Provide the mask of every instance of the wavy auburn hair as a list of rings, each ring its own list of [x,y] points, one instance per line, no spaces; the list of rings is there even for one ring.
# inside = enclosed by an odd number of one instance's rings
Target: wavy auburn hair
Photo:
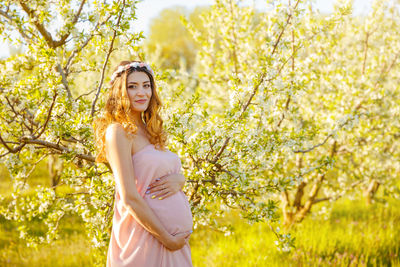
[[[141,115],[142,119],[146,125],[146,129],[149,134],[149,140],[152,144],[157,145],[161,150],[165,150],[167,135],[163,128],[163,121],[159,114],[159,111],[162,106],[160,99],[156,91],[156,85],[153,75],[144,67],[132,67],[121,73],[115,78],[109,91],[105,106],[103,110],[102,115],[95,119],[93,123],[93,127],[95,135],[95,141],[98,153],[95,160],[97,162],[107,162],[105,151],[105,131],[110,124],[119,123],[124,129],[129,138],[133,138],[136,133],[138,128],[133,119],[133,112],[127,90],[127,79],[130,74],[135,71],[143,72],[147,74],[150,80],[152,94],[148,107]],[[118,64],[114,70],[115,73],[119,66],[124,66],[131,63],[141,61],[123,61]]]

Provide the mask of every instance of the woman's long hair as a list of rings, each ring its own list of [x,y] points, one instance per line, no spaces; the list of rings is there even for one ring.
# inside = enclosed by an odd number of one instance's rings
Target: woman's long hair
[[[160,150],[165,150],[167,135],[163,128],[163,121],[158,112],[162,106],[160,99],[156,91],[156,86],[153,75],[148,71],[146,67],[138,67],[136,68],[132,68],[119,74],[114,80],[109,92],[102,114],[94,120],[93,125],[95,136],[95,141],[98,152],[95,161],[98,162],[107,162],[105,154],[105,132],[108,126],[113,123],[118,123],[124,128],[126,133],[129,138],[132,138],[138,129],[133,119],[133,112],[130,100],[127,93],[127,78],[129,74],[135,71],[145,72],[148,76],[150,80],[152,92],[148,108],[142,113],[142,118],[146,125],[146,129],[149,134],[149,140],[152,144],[157,145]],[[115,72],[119,66],[124,66],[133,62],[140,62],[138,61],[121,61],[114,71]]]

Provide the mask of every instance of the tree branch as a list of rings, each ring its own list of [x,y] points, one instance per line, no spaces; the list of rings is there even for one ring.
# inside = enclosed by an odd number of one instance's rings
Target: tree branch
[[[6,12],[2,10],[0,10],[0,15],[1,15],[8,19],[10,23],[14,24],[16,27],[18,31],[24,39],[28,42],[32,38],[27,35],[26,36],[25,30],[20,27],[10,15]]]
[[[234,65],[236,77],[238,77],[238,71],[239,73],[238,66],[238,60],[236,51],[237,43],[237,37],[236,37],[234,24],[233,24],[231,25],[230,25],[232,30],[232,34],[233,42],[234,43],[232,47],[231,48],[233,56]],[[230,0],[230,10],[231,16],[233,21],[235,21],[234,15],[233,11],[232,0]]]
[[[25,145],[26,144],[34,144],[39,145],[52,149],[62,152],[70,153],[74,151],[72,150],[67,147],[57,144],[43,140],[33,139],[32,138],[28,136],[29,137],[23,137],[19,140]],[[95,162],[95,157],[91,156],[92,155],[80,154],[78,153],[74,156],[85,160],[86,160],[90,162]]]
[[[82,45],[73,51],[71,55],[68,59],[66,65],[64,66],[64,70],[65,70],[67,75],[68,75],[70,66],[73,58],[85,47],[87,46],[87,45],[94,36],[96,34],[91,34]],[[111,17],[111,15],[110,15],[102,22],[98,21],[96,25],[93,30],[93,32],[97,31],[97,29],[108,21]]]
[[[71,92],[69,88],[67,79],[66,74],[62,68],[60,63],[58,63],[56,67],[57,70],[60,74],[62,78],[62,83],[67,93],[69,99],[72,100],[72,96]]]
[[[362,183],[366,183],[361,180],[360,180],[353,183],[341,193],[331,197],[327,197],[316,199],[313,200],[313,204],[320,203],[318,202],[328,201],[330,200],[335,201],[347,193],[350,189],[352,189],[358,185]]]
[[[72,33],[69,31],[62,36],[61,36],[60,40],[56,41],[54,41],[54,48],[58,47],[64,44],[65,44],[66,40],[69,36]],[[80,5],[78,10],[74,17],[73,22],[72,20],[72,25],[74,25],[76,24],[78,20],[84,5],[86,1],[87,0],[83,0]]]
[[[292,31],[292,57],[291,55],[292,63],[291,65],[292,71],[293,74],[295,70],[295,58],[294,56],[297,50],[295,49],[295,45],[294,28]],[[286,102],[284,111],[287,111],[288,110],[291,99],[291,95],[289,95]],[[285,112],[284,113],[283,111],[282,116],[276,127],[277,128],[279,128],[285,117]],[[293,78],[291,79],[291,83],[292,89],[294,85]]]
[[[62,36],[61,36],[60,40],[54,40],[52,36],[47,30],[43,24],[39,22],[39,17],[35,14],[35,10],[31,9],[23,0],[19,0],[18,2],[27,15],[33,20],[33,23],[41,34],[45,39],[50,48],[56,48],[65,44],[66,40],[70,34],[71,32],[69,31]],[[76,22],[77,22],[81,12],[84,4],[85,4],[86,0],[83,0],[81,3],[79,8],[73,19],[72,24],[76,24]]]
[[[116,27],[113,31],[113,36],[107,53],[106,58],[103,65],[102,69],[101,76],[99,84],[97,88],[97,92],[96,93],[95,98],[92,103],[91,112],[90,114],[92,118],[94,116],[96,103],[98,99],[100,92],[101,88],[103,84],[105,74],[105,70],[108,63],[109,58],[113,50],[114,43],[117,33],[117,29],[119,26],[122,15],[124,11],[125,5],[125,0],[124,0],[122,4],[122,7],[117,20]]]
[[[211,161],[211,163],[214,163],[215,164],[220,156],[221,156],[222,153],[226,147],[230,139],[230,137],[227,137],[224,142],[223,144],[217,153]]]
[[[40,137],[46,129],[48,123],[51,117],[52,110],[56,101],[57,95],[57,91],[54,91],[54,94],[51,105],[49,109],[47,117],[45,122],[43,126],[42,127],[41,131],[36,135],[35,134],[33,135],[34,137],[32,138],[36,139]],[[36,133],[40,128],[36,128],[38,129],[34,132]]]
[[[249,98],[246,103],[243,107],[240,115],[239,116],[239,120],[241,119],[251,102],[251,101],[257,92],[260,86],[264,81],[267,72],[265,70],[261,75],[260,79],[259,80],[255,86]],[[276,51],[276,49],[287,26],[290,22],[292,15],[293,14],[289,14],[285,25],[279,35],[274,45],[273,50],[271,54],[272,56]],[[216,162],[221,154],[222,154],[227,145],[229,141],[230,137],[227,137],[224,142],[224,144],[218,152],[217,156],[214,157],[213,162]],[[298,0],[293,8],[297,8],[298,4],[299,4],[300,0]]]
[[[364,55],[362,69],[362,75],[364,75],[365,71],[366,62],[367,56],[368,44],[369,34],[370,36],[369,32],[366,32],[366,38],[364,44],[365,48],[364,51]]]
[[[0,156],[1,157],[2,157],[10,153],[15,153],[21,150],[25,145],[26,144],[21,144],[14,148],[9,147],[9,146],[6,144],[11,142],[7,141],[5,141],[2,137],[0,132],[0,141],[8,151],[8,152],[1,155]]]
[[[305,153],[309,152],[318,147],[323,145],[327,142],[329,138],[333,136],[333,133],[330,133],[325,139],[322,143],[315,145],[308,149],[304,150],[295,150],[292,152],[297,153]],[[349,117],[346,121],[339,126],[340,128],[342,127],[350,121]],[[360,106],[357,106],[356,109],[357,110]]]
[[[55,48],[54,43],[54,41],[51,35],[46,29],[43,24],[42,25],[39,21],[39,19],[35,13],[35,11],[30,8],[23,0],[19,0],[18,2],[27,15],[32,19],[34,24],[38,30],[45,39],[49,45],[50,47]]]
[[[313,186],[309,193],[308,199],[306,200],[304,205],[300,210],[296,217],[300,222],[310,210],[314,202],[314,201],[318,194],[320,188],[321,188],[323,180],[324,180],[326,176],[326,172],[325,172],[321,174],[320,174],[317,180]],[[334,157],[337,151],[337,143],[336,139],[333,143],[332,148],[330,155],[330,157]]]
[[[389,73],[392,68],[397,60],[397,59],[400,55],[400,49],[395,55],[395,56],[392,61],[388,68],[386,70],[386,63],[382,68],[380,74],[374,85],[375,90],[377,86],[384,75]]]
[[[281,31],[274,45],[273,50],[271,54],[272,55],[274,54],[280,41],[281,37],[282,37],[284,32],[286,28],[289,23],[292,16],[292,14],[289,14],[287,18],[286,24],[285,25]],[[296,9],[300,1],[301,0],[299,0],[295,3],[294,8],[295,9]]]

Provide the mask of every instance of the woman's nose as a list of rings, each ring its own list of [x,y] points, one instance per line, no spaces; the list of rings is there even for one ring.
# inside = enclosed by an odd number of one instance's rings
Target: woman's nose
[[[140,86],[142,87],[139,87],[138,92],[139,95],[144,95],[145,94],[145,90],[144,87]]]

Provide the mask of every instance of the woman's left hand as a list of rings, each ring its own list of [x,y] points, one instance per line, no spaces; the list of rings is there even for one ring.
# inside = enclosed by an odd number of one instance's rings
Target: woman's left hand
[[[158,178],[155,182],[151,183],[147,189],[146,194],[150,194],[152,199],[153,198],[157,198],[161,200],[174,194],[181,190],[183,188],[185,181],[185,176],[180,173],[173,173],[175,174],[171,174]]]

